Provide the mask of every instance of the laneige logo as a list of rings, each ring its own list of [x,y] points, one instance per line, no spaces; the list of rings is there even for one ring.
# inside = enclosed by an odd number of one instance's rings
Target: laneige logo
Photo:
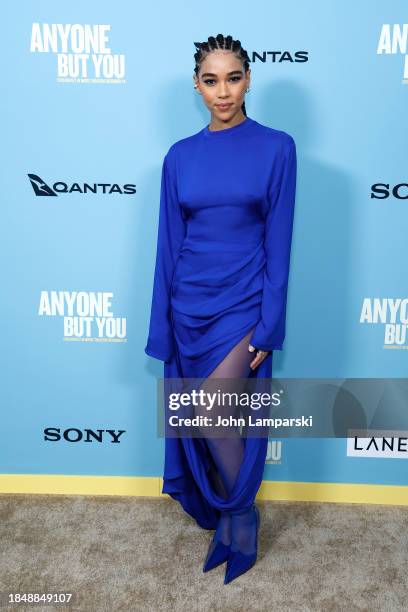
[[[404,437],[354,437],[347,438],[347,456],[358,457],[394,458],[408,458],[408,438],[404,436]]]

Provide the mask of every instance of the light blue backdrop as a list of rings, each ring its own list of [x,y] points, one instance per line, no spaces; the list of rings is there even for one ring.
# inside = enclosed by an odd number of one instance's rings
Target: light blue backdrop
[[[161,476],[164,444],[156,435],[156,378],[162,375],[162,364],[144,354],[152,289],[162,158],[172,143],[201,129],[209,120],[209,113],[192,87],[194,44],[220,32],[240,39],[249,53],[307,51],[308,62],[253,61],[251,90],[246,99],[247,114],[261,123],[291,132],[298,146],[298,184],[285,348],[274,355],[273,370],[277,377],[406,377],[407,351],[384,349],[384,326],[359,323],[363,298],[405,298],[408,203],[401,198],[371,199],[371,185],[378,182],[397,184],[408,180],[406,162],[408,85],[402,83],[404,53],[376,54],[382,24],[403,24],[407,17],[405,1],[388,3],[365,1],[294,3],[280,1],[191,3],[187,2],[113,3],[96,1],[86,3],[22,2],[10,6],[4,18],[1,55],[3,82],[1,106],[3,156],[2,205],[2,403],[0,469],[2,473],[32,473]],[[408,484],[407,463],[402,458],[347,458],[345,440],[283,440],[281,461],[265,467],[265,479],[359,483]],[[108,55],[125,55],[125,82],[57,82],[57,54],[30,49],[34,23],[43,32],[44,24],[106,24]],[[63,316],[40,316],[41,293],[54,291],[110,292],[112,316],[126,319],[126,341],[70,341],[63,338]],[[127,184],[137,185],[135,194],[59,193],[56,197],[36,195],[28,175],[35,175],[51,187],[57,182]],[[45,427],[126,430],[116,445],[107,434],[102,442],[44,441]]]

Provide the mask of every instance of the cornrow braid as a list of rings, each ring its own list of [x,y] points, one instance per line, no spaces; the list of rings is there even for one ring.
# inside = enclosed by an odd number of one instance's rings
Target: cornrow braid
[[[228,35],[225,38],[223,34],[219,34],[215,37],[211,36],[208,37],[207,41],[201,42],[193,42],[197,50],[194,55],[195,63],[194,71],[197,77],[202,62],[208,54],[217,49],[231,50],[242,62],[245,73],[249,68],[250,62],[248,54],[246,50],[242,48],[240,40],[234,40],[232,36]],[[241,107],[245,116],[247,115],[245,105],[245,101]]]

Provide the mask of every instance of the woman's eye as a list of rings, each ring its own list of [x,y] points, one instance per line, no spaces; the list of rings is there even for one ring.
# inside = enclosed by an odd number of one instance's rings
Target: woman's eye
[[[213,79],[206,79],[208,80],[204,80],[204,83],[208,85],[210,85],[216,81]],[[230,80],[235,81],[233,82],[241,80],[241,77],[239,76],[233,76],[235,77],[231,77]]]

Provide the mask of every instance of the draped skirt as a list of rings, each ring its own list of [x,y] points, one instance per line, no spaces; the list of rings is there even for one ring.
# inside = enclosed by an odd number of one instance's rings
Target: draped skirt
[[[198,525],[205,529],[215,529],[222,510],[236,511],[250,506],[254,501],[262,480],[266,456],[268,439],[266,435],[262,437],[248,437],[244,439],[244,452],[242,462],[233,488],[227,498],[220,496],[215,490],[210,477],[211,458],[204,438],[195,437],[165,437],[165,460],[162,493],[166,493],[179,502],[184,510],[195,519]],[[164,363],[164,378],[196,378],[205,379],[258,322],[260,312],[252,311],[253,318],[244,317],[242,313],[231,321],[227,312],[210,325],[200,337],[200,342],[191,336],[191,326],[184,316],[173,308],[171,314],[175,343],[175,350],[171,360]],[[253,370],[249,371],[248,378],[272,379],[272,350],[262,362]]]

